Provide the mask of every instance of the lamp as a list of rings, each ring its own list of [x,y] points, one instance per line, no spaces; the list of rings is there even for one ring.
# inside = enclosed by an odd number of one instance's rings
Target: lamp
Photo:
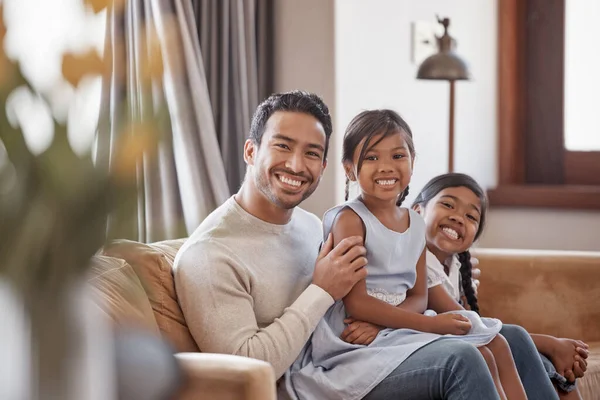
[[[449,135],[449,141],[448,172],[453,172],[454,168],[454,112],[455,80],[468,80],[470,76],[467,64],[458,55],[454,53],[455,41],[448,33],[448,28],[450,24],[450,18],[441,19],[437,17],[438,22],[444,26],[444,34],[440,37],[436,36],[438,47],[438,53],[431,56],[423,61],[418,70],[417,79],[430,80],[444,80],[449,81],[450,85]]]

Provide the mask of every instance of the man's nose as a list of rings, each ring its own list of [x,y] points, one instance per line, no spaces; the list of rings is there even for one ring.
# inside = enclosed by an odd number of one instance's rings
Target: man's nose
[[[299,154],[295,153],[290,156],[290,157],[286,162],[286,168],[287,168],[294,172],[303,172],[305,169],[305,161],[303,155],[304,154]]]

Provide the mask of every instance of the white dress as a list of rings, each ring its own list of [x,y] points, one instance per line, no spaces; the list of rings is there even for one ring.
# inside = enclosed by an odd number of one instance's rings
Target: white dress
[[[473,327],[467,335],[441,335],[407,329],[382,329],[373,342],[367,346],[347,343],[339,337],[345,328],[344,320],[347,316],[343,301],[337,301],[326,313],[297,359],[285,375],[280,392],[281,398],[304,399],[361,399],[413,353],[424,346],[438,339],[449,338],[464,340],[476,346],[486,345],[497,335],[503,323],[495,319],[481,319],[473,311],[456,311],[471,320]],[[324,233],[326,237],[337,214],[345,207],[351,208],[364,222],[366,230],[365,244],[368,259],[366,284],[368,294],[395,306],[403,302],[407,291],[413,287],[416,281],[416,264],[425,246],[425,224],[420,215],[409,209],[410,221],[409,228],[403,233],[393,231],[385,227],[360,200],[352,200],[327,212],[324,217]]]

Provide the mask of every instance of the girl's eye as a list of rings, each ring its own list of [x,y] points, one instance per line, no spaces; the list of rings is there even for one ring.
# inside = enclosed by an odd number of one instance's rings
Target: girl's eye
[[[366,155],[365,160],[372,161],[376,161],[377,159],[377,157],[375,156],[367,156]]]
[[[406,157],[402,154],[397,154],[392,158],[396,159],[400,159]]]
[[[451,204],[447,202],[442,202],[441,204],[447,208],[451,209],[453,208],[452,204]]]
[[[477,218],[472,215],[467,215],[467,218],[475,222],[478,222]]]

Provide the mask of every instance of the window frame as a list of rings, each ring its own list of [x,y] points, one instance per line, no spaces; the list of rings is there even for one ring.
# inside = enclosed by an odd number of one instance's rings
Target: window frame
[[[504,207],[533,207],[600,210],[600,152],[578,152],[565,150],[564,143],[564,65],[565,0],[498,0],[498,148],[499,180],[498,187],[488,191],[491,206]]]

